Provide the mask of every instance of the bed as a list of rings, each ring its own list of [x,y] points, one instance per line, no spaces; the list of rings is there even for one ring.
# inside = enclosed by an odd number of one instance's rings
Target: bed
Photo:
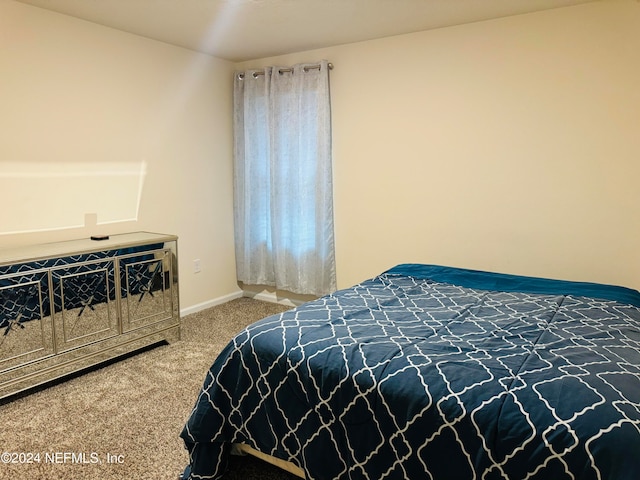
[[[487,479],[565,479],[636,480],[640,467],[640,292],[623,287],[518,276],[431,265],[403,264],[354,286],[252,324],[234,338],[214,361],[181,435],[191,459],[181,477],[189,480],[223,478],[229,454],[238,445],[291,465],[298,475],[313,480],[348,479]]]

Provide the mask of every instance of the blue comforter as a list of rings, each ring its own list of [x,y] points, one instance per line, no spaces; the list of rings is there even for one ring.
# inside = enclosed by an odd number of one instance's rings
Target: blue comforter
[[[520,277],[425,265],[401,265],[370,280],[251,325],[232,340],[213,363],[193,411],[181,434],[191,458],[183,478],[222,478],[231,443],[246,443],[258,450],[298,465],[310,480],[353,479],[488,479],[585,479],[636,480],[640,467],[640,292],[616,287]]]

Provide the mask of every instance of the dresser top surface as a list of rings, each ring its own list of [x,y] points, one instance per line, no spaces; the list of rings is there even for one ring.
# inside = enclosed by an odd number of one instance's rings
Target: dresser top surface
[[[0,249],[0,265],[17,263],[44,258],[52,258],[74,254],[108,250],[152,243],[159,243],[178,240],[175,235],[146,232],[134,232],[130,233],[111,235],[108,239],[100,240],[94,240],[87,238],[66,241],[16,247],[5,249]]]

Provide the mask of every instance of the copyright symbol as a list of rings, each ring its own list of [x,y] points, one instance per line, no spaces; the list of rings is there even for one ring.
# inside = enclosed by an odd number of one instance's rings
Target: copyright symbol
[[[11,460],[11,454],[8,452],[3,452],[0,456],[0,462],[3,463],[9,463]]]

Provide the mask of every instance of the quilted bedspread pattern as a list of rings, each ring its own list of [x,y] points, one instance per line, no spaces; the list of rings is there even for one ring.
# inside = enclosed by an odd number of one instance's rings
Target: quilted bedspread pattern
[[[293,462],[304,470],[308,480],[347,479],[444,479],[584,479],[635,480],[640,469],[640,307],[625,302],[553,292],[541,293],[490,290],[434,280],[427,275],[408,275],[393,269],[370,280],[251,325],[232,340],[212,365],[193,411],[182,433],[191,461],[184,478],[222,478],[230,443],[243,442],[265,453]]]

